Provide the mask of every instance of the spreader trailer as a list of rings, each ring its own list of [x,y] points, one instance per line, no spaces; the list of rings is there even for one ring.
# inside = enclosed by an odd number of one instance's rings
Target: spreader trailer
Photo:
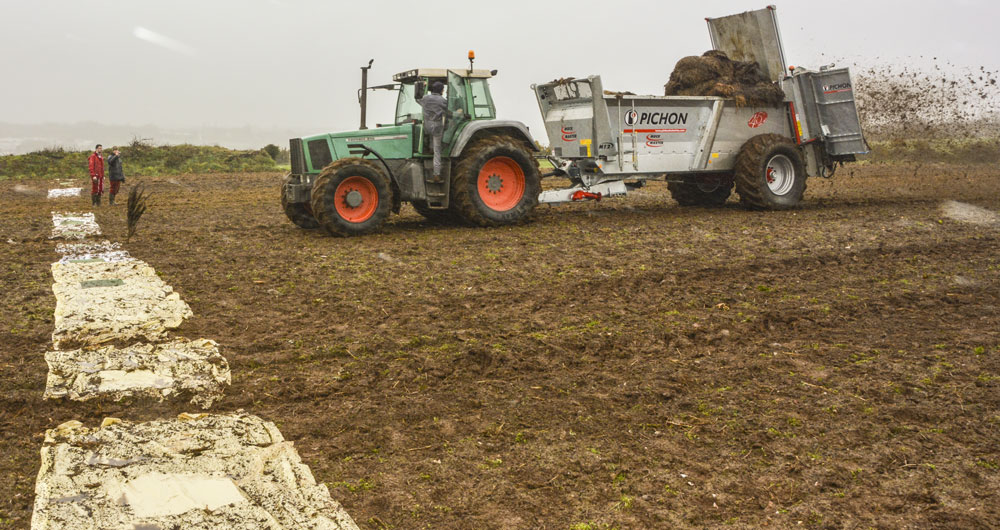
[[[787,209],[801,201],[807,176],[831,177],[836,167],[868,151],[858,117],[849,69],[824,67],[816,71],[786,66],[774,5],[764,9],[707,20],[713,47],[737,61],[755,61],[771,80],[779,83],[786,96],[781,104],[764,106],[738,106],[734,99],[706,96],[643,96],[605,91],[599,75],[580,79],[568,78],[533,86],[552,150],[553,174],[570,178],[571,188],[541,192],[539,203],[555,203],[626,194],[628,189],[641,186],[646,179],[666,179],[673,197],[682,205],[721,205],[735,188],[744,206],[757,209]]]

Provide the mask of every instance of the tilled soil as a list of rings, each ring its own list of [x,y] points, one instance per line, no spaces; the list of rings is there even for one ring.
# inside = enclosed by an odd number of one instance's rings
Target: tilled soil
[[[539,209],[532,223],[495,229],[429,224],[407,207],[377,235],[344,239],[296,228],[281,213],[277,192],[280,174],[145,178],[153,201],[127,251],[154,266],[195,312],[179,335],[217,340],[232,369],[233,385],[213,411],[245,410],[277,424],[315,474],[363,528],[668,528],[672,527],[993,528],[1000,518],[1000,227],[952,220],[940,208],[945,199],[1000,210],[1000,177],[993,167],[867,166],[844,170],[831,181],[811,180],[803,207],[789,212],[747,212],[733,202],[720,209],[678,208],[660,182],[620,200]],[[49,265],[59,257],[48,239],[52,210],[88,211],[89,197],[46,200],[47,181],[0,182],[0,368],[0,527],[28,527],[44,430],[74,418],[92,426],[108,415],[134,420],[167,418],[192,408],[187,402],[42,401],[54,303]],[[124,206],[96,209],[103,232],[113,240],[124,240]]]

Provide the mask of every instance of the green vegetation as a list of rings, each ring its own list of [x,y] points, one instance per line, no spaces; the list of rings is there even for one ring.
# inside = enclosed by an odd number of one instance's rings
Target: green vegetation
[[[278,171],[282,169],[267,150],[236,150],[215,146],[174,145],[154,146],[148,140],[134,139],[128,146],[119,146],[123,158],[126,177],[139,176],[177,175],[188,173],[214,173],[237,172]],[[69,151],[56,147],[21,155],[0,156],[0,178],[60,177],[64,178],[71,177],[86,178],[88,174],[87,160],[92,151]],[[112,145],[105,147],[105,157],[111,154]],[[279,150],[276,158],[281,159],[284,152]],[[267,146],[273,152],[276,146]]]

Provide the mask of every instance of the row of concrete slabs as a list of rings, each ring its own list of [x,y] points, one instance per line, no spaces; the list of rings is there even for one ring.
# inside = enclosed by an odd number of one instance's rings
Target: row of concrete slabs
[[[71,421],[45,432],[31,529],[143,529],[194,528],[354,530],[358,527],[322,483],[317,483],[290,441],[285,440],[274,424],[240,410],[231,414],[183,414],[173,419],[136,423],[109,417],[97,428]],[[170,334],[192,315],[191,308],[145,263],[132,257],[116,243],[86,239],[101,234],[92,214],[53,214],[52,239],[73,240],[55,247],[62,256],[52,267],[56,301],[53,349],[45,354],[49,370],[44,398],[83,401],[99,398],[143,397],[164,400],[186,395],[195,404],[207,409],[220,399],[232,380],[229,365],[214,341],[207,339],[187,340]]]

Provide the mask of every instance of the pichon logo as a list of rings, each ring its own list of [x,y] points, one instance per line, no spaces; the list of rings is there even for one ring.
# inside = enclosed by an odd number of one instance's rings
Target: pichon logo
[[[763,111],[759,111],[752,116],[748,122],[748,126],[751,128],[757,128],[761,126],[766,121],[768,116],[766,112]]]
[[[850,83],[839,83],[841,84],[827,85],[823,85],[823,91],[825,94],[841,92],[850,91],[852,88]]]
[[[638,125],[668,125],[686,124],[688,117],[688,113],[668,112],[644,112],[640,113],[634,110],[629,110],[624,117],[625,125],[631,126]]]

